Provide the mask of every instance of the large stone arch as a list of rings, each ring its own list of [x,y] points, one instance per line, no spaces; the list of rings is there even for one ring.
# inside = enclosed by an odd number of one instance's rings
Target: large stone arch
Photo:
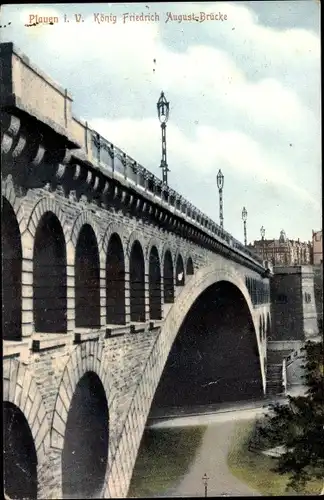
[[[109,401],[108,396],[109,379],[104,367],[103,358],[103,345],[98,342],[93,342],[89,343],[83,343],[75,347],[69,357],[65,365],[61,379],[55,404],[51,428],[51,447],[63,450],[64,440],[64,435],[66,420],[72,397],[78,382],[87,371],[93,371],[98,375],[106,389],[107,400]],[[84,352],[88,349],[88,353]]]
[[[261,346],[257,334],[259,325],[249,293],[245,283],[243,275],[233,269],[230,265],[226,266],[222,260],[214,263],[197,271],[192,280],[184,286],[176,301],[175,307],[171,309],[161,329],[160,336],[164,335],[165,341],[169,343],[170,348],[186,315],[197,298],[210,286],[220,281],[227,281],[236,286],[242,294],[248,307],[252,320],[261,361]]]
[[[109,418],[107,424],[109,433],[109,422],[110,418],[116,414],[116,404],[118,403],[116,397],[116,384],[113,373],[108,371],[108,362],[105,357],[103,344],[99,341],[95,342],[88,342],[80,344],[75,347],[65,365],[59,386],[51,424],[50,439],[51,446],[55,449],[60,450],[63,454],[64,441],[66,434],[66,427],[73,397],[79,383],[87,373],[92,373],[96,375],[101,383],[104,390],[105,397],[108,404],[108,414]],[[108,460],[110,464],[115,453],[115,444],[109,440]],[[105,470],[105,476],[103,486],[103,491],[105,491],[109,474],[109,464]]]
[[[2,195],[10,204],[16,216],[17,222],[19,226],[21,234],[25,231],[27,227],[27,223],[26,221],[24,208],[22,200],[17,196],[14,184],[12,180],[12,176],[8,175],[6,179],[2,183]]]
[[[36,465],[38,477],[39,471],[45,462],[46,456],[48,455],[50,447],[50,426],[42,396],[35,379],[27,367],[21,362],[16,359],[5,359],[3,362],[3,403],[9,403],[19,410],[24,417],[29,427],[33,440],[36,453],[37,463]],[[41,498],[40,486],[37,476],[37,492]]]
[[[265,377],[261,346],[257,333],[258,329],[258,319],[253,307],[245,282],[243,275],[231,268],[231,264],[224,263],[223,259],[208,266],[198,270],[192,278],[182,289],[175,302],[175,306],[171,308],[163,324],[145,365],[130,406],[124,426],[121,442],[126,440],[126,434],[133,429],[133,445],[125,451],[121,450],[115,459],[111,469],[110,484],[111,496],[126,497],[138,450],[151,405],[167,359],[178,332],[187,314],[197,298],[210,286],[220,281],[227,281],[236,286],[243,296],[250,312],[257,344],[262,377],[263,388],[265,391]],[[121,478],[123,461],[128,459],[131,463],[130,472]],[[120,478],[118,491],[115,485],[116,477]]]

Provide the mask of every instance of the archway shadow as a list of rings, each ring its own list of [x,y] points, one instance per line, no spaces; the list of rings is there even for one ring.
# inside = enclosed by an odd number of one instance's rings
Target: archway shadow
[[[262,380],[257,342],[252,317],[245,299],[239,289],[229,282],[221,281],[209,287],[197,298],[185,318],[181,326],[171,349],[151,406],[151,413],[161,407],[177,407],[239,401],[263,397]]]
[[[6,402],[3,404],[4,456],[4,490],[11,500],[19,500],[23,499],[30,500],[35,500],[37,497],[37,457],[33,437],[27,421],[21,410],[12,403]]]
[[[78,383],[72,399],[67,421],[62,456],[62,482],[63,498],[99,498],[104,482],[107,465],[108,455],[109,424],[108,405],[104,389],[98,376],[93,372],[89,371],[82,377]]]

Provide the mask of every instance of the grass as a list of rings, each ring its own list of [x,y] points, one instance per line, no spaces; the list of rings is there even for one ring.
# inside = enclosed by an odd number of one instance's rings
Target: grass
[[[163,493],[175,485],[188,470],[202,441],[207,426],[193,426],[195,427],[164,429],[146,429],[141,442],[139,454],[137,458],[128,494],[128,497],[150,497],[154,495]]]
[[[228,466],[232,474],[255,490],[267,496],[290,495],[295,495],[298,493],[291,491],[287,493],[286,488],[289,478],[287,474],[281,475],[271,470],[276,464],[276,459],[264,455],[260,453],[249,451],[248,446],[249,441],[255,426],[255,420],[250,420],[246,421],[241,421],[236,424],[232,438],[228,458]],[[319,495],[323,486],[323,480],[315,479],[306,484],[303,491],[298,494],[305,495],[312,494]]]

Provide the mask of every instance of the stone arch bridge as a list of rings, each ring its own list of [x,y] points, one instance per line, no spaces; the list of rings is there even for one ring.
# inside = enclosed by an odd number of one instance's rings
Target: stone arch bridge
[[[10,498],[101,498],[126,496],[145,424],[152,405],[181,404],[192,398],[210,402],[262,395],[266,392],[266,338],[270,328],[269,291],[269,274],[261,261],[201,212],[125,154],[72,115],[70,96],[47,77],[11,44],[1,44],[1,59],[4,76],[4,104],[1,110],[3,295],[3,368],[5,489]],[[207,389],[215,376],[220,382],[216,390]]]

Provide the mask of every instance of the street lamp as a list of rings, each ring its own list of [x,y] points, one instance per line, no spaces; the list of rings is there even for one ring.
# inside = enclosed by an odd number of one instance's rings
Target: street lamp
[[[246,247],[247,245],[247,232],[246,227],[247,215],[248,215],[247,211],[245,207],[243,207],[242,214],[242,218],[244,226],[244,243]]]
[[[265,234],[265,228],[262,226],[260,229],[261,236],[262,240],[263,260],[265,260],[265,240],[264,242]]]
[[[205,497],[207,497],[207,493],[208,483],[209,478],[206,473],[205,473],[203,477],[202,478],[203,483],[204,485]]]
[[[219,192],[219,209],[220,225],[223,230],[223,201],[222,192],[224,184],[224,177],[220,169],[219,171],[216,178],[217,180],[217,184]]]
[[[169,116],[169,103],[166,99],[163,90],[157,103],[158,118],[161,124],[162,142],[162,152],[161,163],[160,167],[162,170],[162,182],[167,185],[168,183],[168,172],[170,171],[167,164],[166,140],[166,124],[168,120]]]

